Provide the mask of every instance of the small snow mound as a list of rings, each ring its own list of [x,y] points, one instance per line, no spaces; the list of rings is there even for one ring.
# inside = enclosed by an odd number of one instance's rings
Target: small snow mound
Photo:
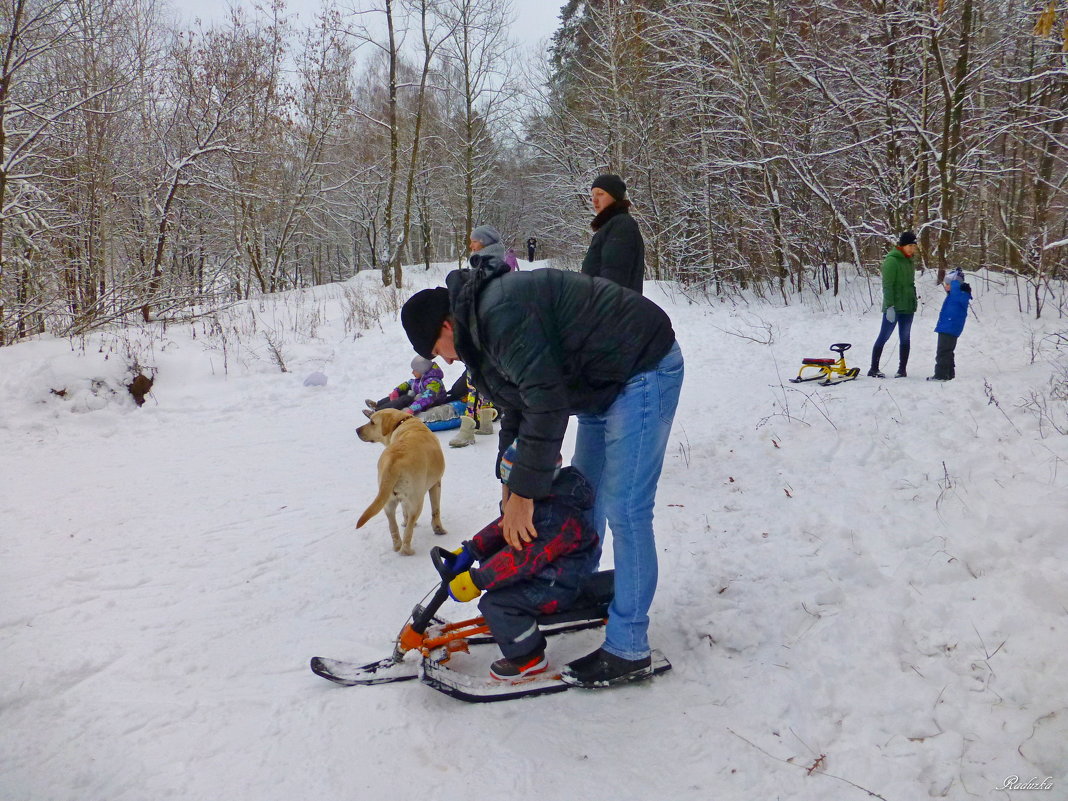
[[[52,389],[50,394],[61,398],[71,413],[81,414],[102,410],[110,406],[133,406],[134,402],[122,382],[107,378],[85,378],[66,381],[63,389],[58,390]]]

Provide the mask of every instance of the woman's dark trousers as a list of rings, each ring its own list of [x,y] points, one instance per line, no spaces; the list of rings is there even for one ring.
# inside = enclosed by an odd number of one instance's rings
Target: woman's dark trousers
[[[889,322],[883,313],[881,328],[872,352],[871,369],[878,369],[884,346],[893,332],[894,328],[898,328],[899,344],[899,363],[898,372],[905,374],[910,350],[910,335],[914,314],[897,314],[895,322]]]

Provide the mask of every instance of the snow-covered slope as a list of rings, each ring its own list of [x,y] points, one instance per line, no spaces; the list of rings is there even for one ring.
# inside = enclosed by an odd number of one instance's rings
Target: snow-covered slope
[[[6,801],[384,799],[807,799],[1016,798],[1032,794],[997,791],[1009,777],[1052,779],[1055,796],[1068,792],[1068,537],[1068,441],[1036,413],[1036,398],[1064,425],[1066,401],[1049,398],[1064,321],[1023,317],[1004,289],[976,279],[974,311],[958,347],[958,380],[930,383],[941,289],[923,282],[908,379],[861,379],[836,387],[790,384],[803,356],[828,356],[830,342],[853,342],[847,359],[864,370],[879,321],[864,278],[833,298],[781,306],[749,299],[691,299],[674,286],[648,283],[645,292],[670,312],[687,360],[687,378],[657,502],[661,581],[653,612],[652,639],[675,668],[651,683],[486,706],[466,706],[415,683],[341,690],[309,673],[310,655],[369,660],[388,655],[396,631],[436,578],[426,554],[432,544],[456,545],[494,517],[499,491],[492,473],[494,441],[446,451],[445,538],[433,537],[425,511],[410,559],[392,553],[384,517],[355,532],[355,520],[374,494],[377,447],[355,439],[364,398],[377,397],[404,378],[412,354],[396,317],[397,300],[368,273],[343,284],[259,300],[189,323],[113,332],[74,342],[44,339],[0,350],[0,798]],[[153,391],[139,410],[120,389],[132,362],[157,373]],[[588,632],[552,644],[558,664],[596,645],[597,634]],[[442,281],[446,265],[410,271],[408,292]],[[329,377],[326,387],[303,386],[315,370]]]

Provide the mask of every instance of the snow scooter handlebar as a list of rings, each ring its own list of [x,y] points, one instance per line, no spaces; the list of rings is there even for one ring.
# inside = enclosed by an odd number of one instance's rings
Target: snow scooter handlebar
[[[432,563],[442,579],[446,584],[452,580],[456,575],[450,568],[449,556],[455,558],[455,555],[440,546],[434,546],[430,552]]]
[[[438,546],[434,546],[430,552],[432,562],[442,580],[440,585],[429,603],[424,607],[418,607],[413,614],[411,629],[418,634],[423,634],[430,624],[435,614],[449,597],[449,582],[455,577],[448,564],[447,557],[452,554]]]
[[[431,600],[425,607],[417,608],[412,620],[411,629],[417,633],[422,634],[426,631],[436,613],[449,597],[449,583],[455,576],[449,568],[446,558],[450,553],[439,546],[434,546],[430,552],[432,563],[443,580]]]
[[[449,597],[449,582],[455,577],[449,566],[447,556],[451,556],[450,552],[436,545],[430,552],[432,562],[442,580],[430,601],[424,606],[417,606],[413,611],[411,621],[401,632],[393,657],[396,662],[402,660],[404,652],[421,644],[423,636],[433,621],[435,615]]]

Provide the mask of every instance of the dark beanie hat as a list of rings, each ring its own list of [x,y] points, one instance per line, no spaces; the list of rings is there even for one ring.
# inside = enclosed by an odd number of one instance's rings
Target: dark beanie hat
[[[897,245],[900,247],[912,244],[916,244],[917,238],[915,234],[910,230],[903,232],[900,236]]]
[[[401,319],[402,325],[416,353],[427,359],[432,359],[432,349],[438,338],[443,324],[450,311],[448,290],[443,286],[420,291],[411,296],[401,309]]]
[[[620,176],[613,174],[604,174],[597,177],[593,182],[591,188],[600,188],[605,191],[618,201],[624,199],[626,194],[627,189],[626,185]]]

